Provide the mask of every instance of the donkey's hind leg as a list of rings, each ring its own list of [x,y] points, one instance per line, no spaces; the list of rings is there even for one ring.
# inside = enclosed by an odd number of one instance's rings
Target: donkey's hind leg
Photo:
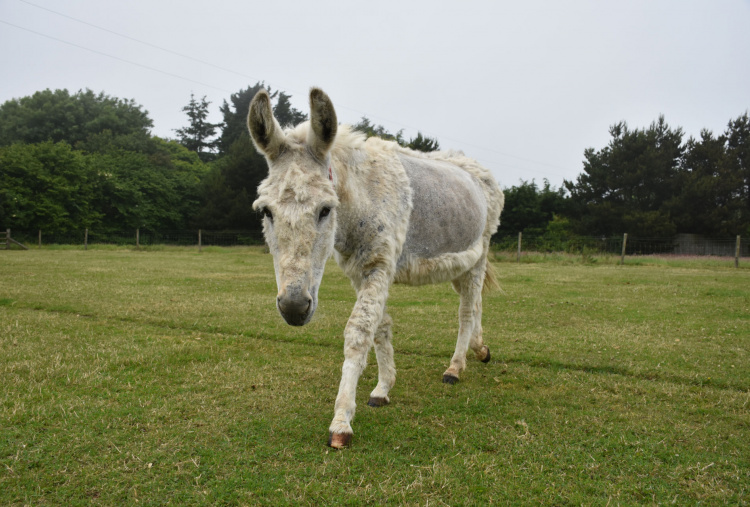
[[[374,407],[379,407],[389,403],[388,393],[395,383],[396,373],[395,365],[393,357],[392,334],[391,328],[392,324],[392,318],[385,312],[374,337],[375,352],[378,364],[378,384],[371,394],[367,405]]]
[[[490,357],[489,348],[483,343],[481,322],[482,314],[482,290],[487,262],[483,256],[478,263],[470,270],[457,278],[453,282],[453,287],[460,295],[459,318],[459,330],[456,348],[449,367],[444,373],[443,382],[453,384],[458,382],[460,373],[466,368],[466,354],[470,346],[475,353],[478,359],[488,363]]]
[[[487,364],[491,360],[490,350],[488,346],[484,344],[482,336],[482,303],[481,292],[475,304],[475,326],[474,331],[472,334],[469,346],[475,354],[477,359]]]

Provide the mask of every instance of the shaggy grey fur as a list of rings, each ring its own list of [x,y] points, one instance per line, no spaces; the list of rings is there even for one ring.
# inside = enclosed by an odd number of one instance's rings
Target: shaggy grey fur
[[[408,176],[413,193],[413,206],[406,240],[399,265],[414,257],[425,259],[432,258],[445,253],[452,253],[465,251],[481,238],[485,227],[487,216],[487,206],[486,199],[479,182],[467,172],[447,162],[410,157],[405,154],[399,154],[399,158]]]

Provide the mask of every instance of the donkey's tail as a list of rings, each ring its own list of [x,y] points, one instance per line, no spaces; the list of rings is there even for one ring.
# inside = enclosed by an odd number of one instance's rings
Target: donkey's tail
[[[495,290],[501,289],[497,279],[495,270],[488,257],[486,263],[486,267],[482,293],[488,293]]]

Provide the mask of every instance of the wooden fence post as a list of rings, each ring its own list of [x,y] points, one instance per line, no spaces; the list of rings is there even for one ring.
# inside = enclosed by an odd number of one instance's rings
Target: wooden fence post
[[[136,231],[136,247],[139,248],[140,248],[139,237],[139,228],[137,228]]]
[[[741,249],[741,236],[737,235],[736,239],[735,260],[735,268],[739,268],[739,261]]]
[[[5,237],[6,249],[10,251],[11,245],[11,243],[15,244],[25,250],[28,250],[28,247],[17,241],[12,239],[11,236],[11,229],[6,229]]]
[[[522,244],[522,232],[519,232],[518,235],[517,257],[517,263],[520,263],[521,252]]]
[[[628,234],[624,232],[622,249],[621,256],[621,260],[620,265],[624,265],[625,256],[626,252],[627,238]]]
[[[88,240],[88,228],[85,229],[84,246],[84,250],[87,250]]]
[[[38,247],[41,248],[42,244],[42,232],[41,228],[38,232]]]
[[[199,229],[198,234],[198,240],[199,252],[203,251],[202,250],[202,231],[203,230]]]

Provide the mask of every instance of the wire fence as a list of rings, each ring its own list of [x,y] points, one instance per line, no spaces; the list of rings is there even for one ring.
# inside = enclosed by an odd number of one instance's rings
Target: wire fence
[[[626,235],[611,237],[543,235],[493,236],[493,247],[499,251],[587,254],[607,254],[632,256],[647,255],[707,256],[730,257],[750,257],[750,240],[739,238],[711,238],[699,235],[681,234],[671,237],[634,237]]]
[[[85,247],[92,245],[110,245],[143,247],[159,245],[180,246],[240,246],[263,245],[264,239],[261,231],[216,231],[194,230],[160,231],[151,231],[138,229],[129,231],[110,231],[106,232],[85,229],[78,231],[33,231],[15,230],[11,231],[13,239],[28,246],[73,245],[81,245]]]
[[[750,257],[750,241],[746,238],[710,238],[698,235],[682,234],[667,238],[649,238],[631,237],[627,235],[606,237],[549,235],[497,234],[492,238],[492,248],[497,251],[515,252],[519,255],[526,252],[565,253],[591,255],[609,254],[630,256],[653,255],[740,257]],[[152,231],[139,229],[127,231],[100,231],[83,229],[78,231],[42,231],[12,230],[12,239],[27,246],[36,247],[55,245],[80,245],[85,248],[91,245],[110,245],[144,247],[158,245],[183,246],[248,246],[265,244],[262,232],[258,230],[232,231],[185,230],[173,231]]]

